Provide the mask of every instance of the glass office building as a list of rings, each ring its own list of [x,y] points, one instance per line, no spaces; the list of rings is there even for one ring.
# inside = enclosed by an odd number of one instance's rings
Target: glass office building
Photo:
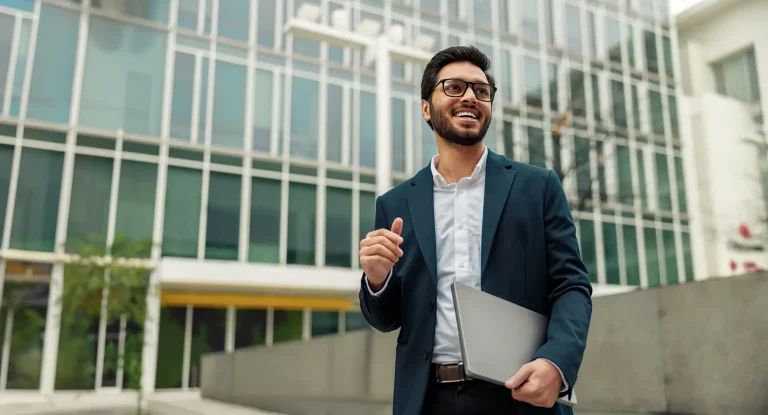
[[[0,389],[64,390],[138,387],[116,362],[129,350],[142,350],[144,389],[193,388],[198,385],[201,354],[366,328],[354,303],[359,275],[357,256],[359,240],[373,227],[376,175],[376,81],[374,68],[363,66],[363,52],[285,33],[284,25],[307,2],[320,7],[319,22],[329,24],[333,12],[345,8],[352,32],[368,21],[379,22],[382,32],[401,25],[407,41],[424,35],[433,40],[431,53],[449,45],[474,44],[491,57],[499,88],[486,145],[514,159],[559,170],[573,207],[582,251],[593,283],[648,287],[693,280],[677,112],[678,79],[667,0],[0,0],[0,274],[4,289],[0,325]],[[156,299],[151,341],[142,343],[142,328],[126,324],[106,325],[97,318],[77,329],[58,324],[64,255],[73,252],[72,242],[92,235],[113,241],[117,235],[154,242],[148,269],[177,261],[176,275],[207,272],[194,284],[168,284],[153,276]],[[392,185],[407,179],[428,163],[436,151],[434,135],[420,116],[421,66],[392,60],[391,113]],[[297,294],[261,291],[257,282],[247,290],[227,279],[236,269],[267,281],[278,274],[292,281],[321,281]],[[348,290],[329,293],[321,279],[330,272],[346,276]],[[569,121],[558,135],[552,127],[566,113]]]

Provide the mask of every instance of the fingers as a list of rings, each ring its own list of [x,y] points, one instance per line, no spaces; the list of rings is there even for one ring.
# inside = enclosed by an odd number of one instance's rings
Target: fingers
[[[527,363],[520,368],[519,371],[506,382],[505,381],[505,386],[510,389],[516,389],[522,385],[535,371],[535,367],[532,363]]]
[[[381,244],[374,244],[376,245],[367,246],[363,247],[360,251],[360,258],[370,256],[379,256],[388,260],[393,263],[397,262],[402,254],[402,251],[397,247],[393,247],[391,248],[385,245]]]
[[[399,236],[401,234],[403,226],[403,220],[399,217],[394,220],[391,230],[391,231]]]
[[[385,229],[378,229],[368,233],[364,241],[367,240],[372,239],[376,237],[382,237],[386,238],[391,241],[395,244],[399,244],[403,242],[403,238],[399,235],[389,230]]]
[[[536,400],[538,396],[537,389],[532,382],[527,382],[516,389],[512,389],[512,397],[516,400],[524,402],[533,403],[530,401]]]

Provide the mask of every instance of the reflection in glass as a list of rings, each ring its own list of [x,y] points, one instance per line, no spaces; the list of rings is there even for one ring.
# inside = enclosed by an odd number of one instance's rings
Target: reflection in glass
[[[278,104],[280,99],[273,103],[273,72],[267,70],[255,69],[255,79],[253,111],[253,138],[252,136],[253,149],[257,151],[269,152],[271,144],[272,122],[272,115],[273,111],[279,112]]]
[[[11,329],[9,341],[10,353],[8,361],[6,389],[34,390],[40,388],[40,383],[43,342],[46,319],[49,290],[48,283],[25,283],[6,280],[4,285],[2,305],[0,309],[0,329],[3,333],[0,337],[5,342],[4,336],[7,326]],[[83,367],[78,369],[83,372]]]
[[[590,141],[586,138],[581,136],[577,136],[573,138],[575,144],[574,151],[574,166],[576,178],[577,198],[580,204],[590,198],[592,191],[592,185],[590,161]]]
[[[522,15],[523,37],[538,41],[539,22],[538,13],[538,4],[539,0],[521,0],[522,10]]]
[[[638,255],[637,238],[635,227],[636,226],[624,224],[623,226],[624,248],[625,267],[627,274],[627,284],[633,286],[640,286],[640,280],[639,257]]]
[[[122,234],[135,241],[152,241],[155,203],[155,190],[158,165],[127,160],[122,160],[115,230],[116,234]]]
[[[10,245],[11,249],[17,249],[43,251],[54,251],[57,222],[64,153],[28,148],[23,148],[21,155],[21,161],[16,192],[15,206],[13,216]]]
[[[274,310],[274,323],[273,342],[276,343],[301,339],[303,323],[303,311],[281,310]]]
[[[163,237],[162,249],[165,256],[188,257],[192,258],[197,257],[201,196],[202,172],[198,170],[168,166]]]
[[[311,328],[311,336],[314,337],[332,334],[337,334],[338,332],[339,312],[319,311],[312,311]]]
[[[584,72],[572,69],[570,71],[570,108],[574,116],[582,117],[586,117],[586,104],[585,83]]]
[[[71,200],[67,230],[67,252],[76,252],[79,243],[92,238],[97,238],[91,242],[98,240],[105,248],[107,232],[113,165],[113,159],[82,155],[76,155],[75,159],[71,195]]]
[[[682,232],[682,240],[684,260],[685,273],[685,281],[694,281],[695,279],[694,270],[692,260],[692,255],[690,239],[690,234],[686,232]]]
[[[657,180],[658,204],[658,208],[667,211],[672,211],[671,192],[670,177],[667,162],[667,157],[665,154],[655,153],[656,173]]]
[[[33,69],[28,102],[27,117],[58,123],[67,123],[69,119],[69,113],[75,64],[75,60],[79,21],[79,13],[47,4],[41,4],[40,16]],[[0,40],[0,81],[5,79],[3,59],[3,46]],[[0,17],[0,39],[5,38],[3,32],[12,28],[12,24],[3,29],[5,17]],[[0,97],[3,95],[4,84],[0,88]]]
[[[361,191],[359,197],[360,197],[359,206],[359,230],[358,241],[363,240],[367,234],[375,229],[375,194],[370,192]]]
[[[238,254],[240,221],[241,187],[241,176],[216,172],[211,171],[207,212],[206,243],[205,257],[210,259],[237,260]]]
[[[266,326],[267,314],[265,309],[236,309],[235,328],[235,349],[264,345],[266,340]]]
[[[317,141],[318,119],[319,89],[316,81],[298,77],[293,77],[291,97],[291,133],[290,152],[292,156],[296,156],[312,159],[317,159]]]
[[[184,347],[187,307],[174,307],[162,306],[160,314],[156,374],[155,385],[157,389],[164,389],[179,388],[182,386]]]
[[[662,98],[660,93],[656,91],[650,90],[648,91],[651,121],[652,129],[653,133],[662,136],[664,135],[664,122],[663,115]]]
[[[254,262],[279,263],[279,247],[281,184],[280,180],[275,180],[253,177],[252,182],[251,197],[249,261]]]
[[[594,222],[590,220],[581,220],[579,223],[579,239],[582,259],[588,271],[590,282],[597,283],[598,279],[595,237]]]
[[[656,37],[655,33],[651,31],[645,30],[644,33],[644,40],[646,59],[646,67],[649,72],[658,74],[659,70],[658,57],[656,43]]]
[[[624,128],[627,128],[628,124],[624,90],[624,85],[621,81],[611,80],[611,87],[613,106],[613,121],[616,126]]]
[[[248,42],[249,28],[249,12],[250,0],[226,0],[218,2],[218,33],[219,37],[231,38],[245,42]]]
[[[130,133],[159,136],[161,123],[165,57],[167,33],[143,27],[96,16],[90,16],[89,34],[84,72],[80,116],[80,124],[114,131],[121,128]]]
[[[614,18],[610,17],[606,17],[605,24],[605,40],[606,54],[612,62],[621,63],[621,38],[619,22]]]
[[[328,266],[351,267],[352,225],[351,221],[352,215],[352,191],[347,189],[328,187],[326,199],[326,249],[325,264]]]
[[[541,108],[543,99],[542,90],[542,78],[540,60],[526,56],[525,55],[524,60],[525,90],[525,102],[529,106]]]
[[[185,53],[177,52],[175,58],[174,64],[173,93],[171,110],[170,133],[171,137],[186,140],[191,140],[192,136],[191,128],[192,120],[192,109],[194,85],[195,57]]]
[[[579,8],[570,4],[565,4],[565,18],[567,42],[567,48],[572,53],[580,55],[582,54],[582,46],[581,29],[580,12]]]
[[[605,260],[606,276],[606,282],[609,284],[620,284],[620,273],[618,251],[618,246],[616,224],[608,222],[602,222],[603,238],[603,243]]]
[[[246,68],[240,65],[229,63],[222,61],[217,61],[215,71],[215,84],[213,106],[212,145],[228,147],[238,149],[242,149],[245,130],[246,73]]]
[[[644,233],[646,256],[647,278],[649,287],[652,287],[661,285],[661,274],[658,250],[657,231],[655,228],[645,228]]]
[[[375,94],[363,91],[360,91],[360,167],[375,167],[375,159],[376,153],[375,149],[376,121],[376,105]]]
[[[680,282],[678,275],[677,260],[675,240],[673,231],[664,229],[662,232],[663,236],[663,251],[665,256],[664,260],[666,280],[666,284],[676,284]]]
[[[202,356],[208,353],[224,351],[224,347],[226,326],[226,310],[222,308],[202,308],[196,307],[192,310],[193,314],[189,380],[189,386],[192,388],[198,388],[200,383]]]
[[[687,209],[686,190],[682,158],[678,156],[674,157],[676,183],[677,187],[678,195],[677,194],[679,211],[684,214],[687,213]]]
[[[529,164],[536,165],[542,167],[546,167],[546,157],[544,139],[544,133],[541,128],[527,126],[529,158]]]
[[[405,112],[406,104],[404,100],[397,98],[392,98],[392,113],[392,171],[403,172],[405,171],[405,159],[406,155],[405,140],[406,131],[405,122]]]
[[[332,162],[341,163],[342,159],[343,110],[346,103],[344,99],[343,88],[335,84],[329,83],[327,89],[328,96],[327,103],[327,160]]]
[[[13,156],[14,151],[12,146],[4,145],[0,145],[0,241],[2,240],[4,232],[4,228],[6,213],[8,195],[10,184],[11,172]]]
[[[616,145],[616,154],[617,160],[616,164],[618,172],[618,182],[619,188],[618,203],[622,204],[631,205],[633,204],[633,197],[632,180],[630,158],[630,151],[628,147],[621,145]]]
[[[287,262],[290,264],[315,265],[316,197],[316,185],[292,182],[289,185],[289,202],[287,248]]]

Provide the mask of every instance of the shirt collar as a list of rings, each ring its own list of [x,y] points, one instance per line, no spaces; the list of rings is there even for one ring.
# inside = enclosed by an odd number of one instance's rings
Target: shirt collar
[[[433,183],[438,186],[442,187],[449,186],[449,184],[439,172],[436,167],[439,165],[439,154],[435,154],[432,159],[430,165],[433,177]],[[484,151],[480,159],[476,165],[471,176],[467,179],[471,182],[476,182],[480,177],[480,176],[485,170],[488,152],[487,146],[484,146]]]

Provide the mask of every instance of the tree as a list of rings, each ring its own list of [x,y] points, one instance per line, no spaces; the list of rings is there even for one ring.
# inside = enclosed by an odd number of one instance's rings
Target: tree
[[[63,283],[63,292],[60,298],[62,326],[68,326],[76,332],[87,332],[89,322],[102,317],[106,320],[106,325],[123,322],[141,328],[145,323],[146,296],[149,283],[149,271],[135,259],[148,257],[152,246],[151,241],[136,241],[117,233],[111,246],[107,246],[102,237],[88,237],[74,243],[75,255],[65,266],[65,275]],[[131,339],[127,340],[125,352],[118,360],[124,371],[128,387],[136,387],[139,392],[139,404],[137,410],[141,413],[141,348],[135,344],[138,338],[143,346],[143,335],[140,330]]]

